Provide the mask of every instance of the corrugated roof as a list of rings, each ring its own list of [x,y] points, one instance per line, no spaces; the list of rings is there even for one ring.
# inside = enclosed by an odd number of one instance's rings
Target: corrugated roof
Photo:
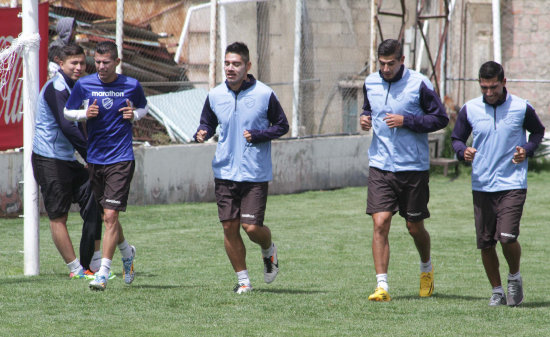
[[[200,117],[204,103],[208,93],[205,89],[196,88],[177,92],[149,96],[147,97],[149,109],[149,113],[165,126],[168,131],[169,135],[173,141],[186,142],[191,142],[193,136],[196,131],[200,121]]]

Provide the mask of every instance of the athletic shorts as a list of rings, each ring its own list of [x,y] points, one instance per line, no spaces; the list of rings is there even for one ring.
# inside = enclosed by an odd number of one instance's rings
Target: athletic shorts
[[[263,226],[268,192],[268,182],[238,182],[219,179],[215,178],[215,194],[218,207],[218,214],[221,222],[230,220],[239,219],[241,223]]]
[[[126,211],[127,201],[129,196],[130,184],[132,180],[135,168],[135,161],[125,161],[112,164],[103,165],[99,164],[89,164],[90,172],[90,178],[93,191],[99,204],[104,208],[113,210],[122,211]]]
[[[369,167],[368,185],[367,206],[366,213],[370,215],[381,212],[391,212],[394,214],[398,211],[401,216],[410,222],[417,222],[430,217],[430,214],[427,206],[429,199],[429,171],[413,171],[393,172],[381,170],[377,168]]]
[[[72,203],[78,202],[79,191],[80,187],[88,181],[89,177],[88,170],[82,164],[77,161],[66,161],[42,156],[32,152],[31,161],[35,178],[41,189],[45,209],[48,215],[49,219],[53,220],[65,215],[68,213]]]
[[[516,241],[520,233],[520,222],[527,193],[527,189],[519,189],[496,192],[488,192],[472,191],[473,195],[474,211],[476,231],[477,249],[484,249],[492,247],[499,241],[502,243],[512,243]]]

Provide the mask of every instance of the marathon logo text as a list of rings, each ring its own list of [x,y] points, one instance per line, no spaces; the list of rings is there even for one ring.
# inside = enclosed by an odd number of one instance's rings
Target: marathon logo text
[[[92,93],[92,97],[124,97],[124,91],[118,92],[112,90],[110,91],[93,91]]]

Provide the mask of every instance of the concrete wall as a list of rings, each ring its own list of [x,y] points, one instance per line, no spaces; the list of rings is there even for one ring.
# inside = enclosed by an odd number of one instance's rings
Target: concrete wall
[[[331,189],[352,186],[366,186],[368,171],[368,160],[367,151],[371,141],[371,136],[348,136],[346,137],[331,137],[285,140],[280,140],[272,142],[272,153],[274,178],[270,186],[270,194],[294,193],[308,190]],[[211,163],[216,148],[216,143],[153,147],[140,147],[135,149],[136,171],[132,183],[129,204],[141,205],[209,201],[214,201],[214,188]],[[19,183],[23,178],[23,154],[15,152],[0,154],[0,167],[4,173],[0,178],[0,215],[22,213],[23,190]]]
[[[550,43],[550,36],[547,32],[550,27],[550,1],[542,0],[511,0],[500,2],[501,8],[501,33],[502,63],[507,79],[550,80],[550,60],[547,56]],[[455,78],[477,78],[478,71],[481,64],[494,58],[493,51],[492,0],[468,0],[466,1],[457,1],[452,15],[447,50],[448,76]],[[550,83],[524,81],[524,82],[508,81],[506,86],[510,92],[528,100],[533,106],[546,126],[550,121],[550,97],[547,93],[550,89]],[[469,82],[449,81],[447,94],[460,106],[468,100],[481,95],[477,81]]]
[[[4,216],[8,215],[17,214],[21,211],[22,207],[23,193],[23,185],[18,182],[23,181],[23,152],[5,152],[0,155],[0,172],[3,172],[0,176],[0,216]]]

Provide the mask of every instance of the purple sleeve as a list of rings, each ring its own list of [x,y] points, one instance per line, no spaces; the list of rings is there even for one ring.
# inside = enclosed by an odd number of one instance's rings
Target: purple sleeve
[[[467,147],[466,143],[472,131],[472,128],[467,118],[467,111],[466,106],[462,106],[464,107],[459,111],[455,125],[451,135],[452,145],[453,149],[457,155],[457,159],[464,160],[464,152]]]
[[[436,92],[428,88],[424,82],[420,86],[420,93],[419,102],[424,114],[416,115],[408,115],[404,116],[403,126],[406,127],[415,132],[422,133],[429,133],[443,128],[448,125],[449,120],[445,108]]]
[[[252,137],[251,143],[258,143],[272,140],[278,138],[287,133],[289,129],[289,125],[285,114],[279,102],[274,93],[271,93],[267,114],[268,119],[272,125],[266,129],[260,130],[256,129],[252,130],[248,130]]]
[[[370,105],[370,103],[368,99],[366,86],[364,83],[363,88],[364,102],[362,107],[363,113],[362,111],[361,115],[370,116],[372,115],[372,109]]]
[[[526,150],[527,156],[532,157],[535,151],[540,144],[544,136],[545,128],[538,117],[534,109],[531,105],[527,104],[527,107],[524,120],[523,127],[525,129],[530,133],[529,138],[527,143],[521,146]]]
[[[208,132],[204,139],[205,141],[212,137],[215,133],[216,128],[218,124],[218,120],[215,114],[211,108],[209,100],[209,96],[207,96],[203,108],[200,119],[200,124],[197,129],[197,133],[200,130],[204,130]],[[196,134],[192,137],[196,140]]]
[[[69,98],[69,94],[67,90],[57,91],[52,84],[45,89],[44,96],[46,102],[50,108],[55,119],[61,130],[65,136],[82,157],[85,161],[87,157],[87,141],[77,123],[65,119],[64,114],[64,110],[65,104]]]

